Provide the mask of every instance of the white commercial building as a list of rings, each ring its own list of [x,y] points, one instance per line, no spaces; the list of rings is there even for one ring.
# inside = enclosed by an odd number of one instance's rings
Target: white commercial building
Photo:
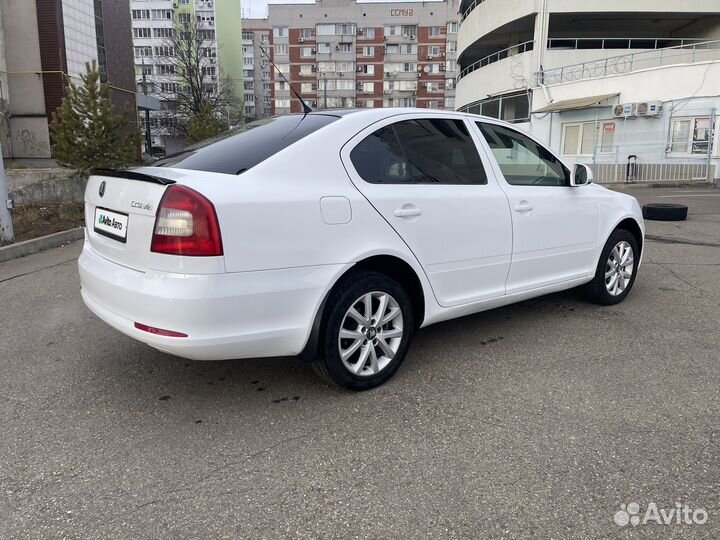
[[[720,109],[720,0],[462,0],[460,8],[461,21],[458,38],[459,73],[456,94],[456,108],[506,119],[533,133],[569,160],[591,164],[600,182],[645,181],[706,181],[719,176],[720,143],[715,125]]]

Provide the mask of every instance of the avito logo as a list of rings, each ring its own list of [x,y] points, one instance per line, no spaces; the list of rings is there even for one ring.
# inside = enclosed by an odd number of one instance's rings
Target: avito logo
[[[98,219],[98,224],[108,226],[114,228],[118,230],[122,230],[123,224],[115,219],[105,215],[101,213]]]

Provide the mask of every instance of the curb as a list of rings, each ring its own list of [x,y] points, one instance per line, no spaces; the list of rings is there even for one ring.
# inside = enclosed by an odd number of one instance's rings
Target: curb
[[[5,246],[0,248],[0,263],[6,261],[36,253],[45,250],[61,246],[70,242],[84,238],[84,226],[72,229]]]

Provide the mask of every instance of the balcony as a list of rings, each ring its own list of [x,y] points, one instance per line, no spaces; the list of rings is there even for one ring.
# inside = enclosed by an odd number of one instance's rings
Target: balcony
[[[465,54],[467,49],[475,45],[483,46],[496,43],[499,32],[504,34],[503,39],[507,38],[510,42],[510,34],[528,34],[524,39],[531,39],[534,34],[536,8],[534,0],[473,0],[477,2],[469,5],[474,9],[465,8],[464,16],[457,35],[458,40],[457,51],[460,58]]]
[[[605,77],[626,74],[639,71],[673,65],[715,61],[720,59],[720,40],[704,41],[685,40],[686,42],[680,45],[614,56],[596,60],[592,60],[537,72],[535,78],[538,84],[550,85]],[[548,53],[553,50],[549,48]]]
[[[528,41],[501,50],[484,57],[463,68],[457,78],[458,81],[469,74],[477,70],[506,58],[534,50],[535,41]]]
[[[517,91],[520,87],[524,88],[528,83],[524,78],[531,77],[535,64],[535,56],[529,49],[528,54],[517,54],[498,59],[484,64],[482,68],[478,66],[473,70],[469,65],[458,78],[456,85],[456,107],[461,108],[469,104],[485,100],[494,96],[500,96]]]

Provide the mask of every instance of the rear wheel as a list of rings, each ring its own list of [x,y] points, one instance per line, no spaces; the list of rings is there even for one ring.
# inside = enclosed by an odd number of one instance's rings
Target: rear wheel
[[[321,355],[313,364],[316,371],[327,380],[340,386],[354,390],[366,390],[384,383],[397,371],[407,352],[414,325],[411,301],[402,286],[388,276],[374,272],[360,272],[346,278],[334,288],[330,295],[324,325]]]
[[[604,247],[596,269],[595,278],[585,286],[590,300],[600,304],[610,305],[619,303],[628,295],[635,281],[639,255],[638,244],[633,234],[623,229],[617,229],[611,234]]]

